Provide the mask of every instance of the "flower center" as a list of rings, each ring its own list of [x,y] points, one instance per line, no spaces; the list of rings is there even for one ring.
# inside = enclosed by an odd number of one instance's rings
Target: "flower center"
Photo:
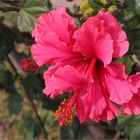
[[[56,117],[60,125],[67,125],[72,121],[74,114],[73,106],[74,108],[73,104],[71,105],[69,101],[65,99],[64,100],[61,104],[58,109],[55,113],[55,117]]]
[[[96,67],[98,67],[102,68],[104,65],[102,61],[100,60],[96,60]]]

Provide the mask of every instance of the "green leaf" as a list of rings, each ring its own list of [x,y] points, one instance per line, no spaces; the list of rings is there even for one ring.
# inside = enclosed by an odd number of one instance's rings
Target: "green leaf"
[[[62,126],[61,129],[61,131],[60,135],[62,140],[69,139],[74,139],[75,137],[74,138],[74,133],[72,129],[68,126]]]
[[[10,113],[17,114],[15,115],[19,114],[20,111],[22,107],[22,102],[23,100],[21,95],[16,93],[12,93],[11,95],[10,93],[9,102],[9,106],[8,106]]]
[[[133,62],[129,56],[125,56],[121,59],[117,61],[121,64],[125,64],[126,66],[126,71],[129,75],[131,73],[132,67],[134,63]]]
[[[84,128],[82,124],[81,125],[77,117],[75,117],[72,122],[72,123],[67,126],[62,126],[61,129],[61,138],[62,140],[65,139],[82,139],[84,135]]]
[[[12,74],[8,71],[4,69],[4,65],[0,65],[0,87],[5,89],[6,92],[10,93],[14,93],[15,92],[14,83],[14,79]]]
[[[0,85],[5,85],[7,78],[6,72],[4,68],[4,65],[0,64]]]
[[[78,118],[76,117],[75,116],[71,124],[71,128],[73,131],[75,139],[82,139],[85,133],[85,129],[83,124],[80,123]]]
[[[104,0],[88,0],[88,2],[92,9],[93,7],[94,11],[94,14],[96,11],[96,13],[100,11],[101,9],[105,8],[105,7],[107,3],[105,2],[102,1]]]
[[[122,131],[124,130],[126,134],[130,137],[130,140],[133,139],[140,139],[140,116],[136,115],[138,116],[133,116],[125,117],[127,116],[123,117],[125,116],[119,116],[118,119],[118,123],[116,127],[117,130]]]
[[[100,0],[88,0],[89,5],[95,10],[97,11],[103,7],[100,7],[99,2],[99,1]]]
[[[22,131],[25,135],[27,138],[27,139],[32,140],[36,139],[34,138],[36,137],[41,133],[41,129],[39,123],[34,119],[30,117],[26,117],[22,119],[21,125]]]
[[[25,1],[21,6],[17,19],[17,24],[20,31],[25,32],[31,32],[33,29],[36,23],[36,18],[40,16],[39,15],[43,13],[48,11],[47,4],[47,3],[42,0],[32,0],[28,1]]]
[[[129,136],[130,136],[130,140],[135,139],[140,139],[140,126],[135,126],[137,127],[133,127],[133,128]],[[139,121],[139,123],[140,123],[140,122]]]
[[[36,74],[28,74],[26,78],[24,79],[23,80],[23,84],[26,90],[27,93],[28,91],[28,93],[31,97],[32,98],[38,100],[42,99],[43,94],[42,91],[43,87],[44,89],[43,78],[38,74],[34,75]]]
[[[6,59],[9,53],[14,47],[14,42],[13,44],[14,41],[13,34],[11,30],[1,23],[0,24],[0,60],[2,60]]]
[[[130,117],[125,117],[122,115],[120,115],[117,119],[117,123],[116,128],[118,131],[122,131],[126,128],[125,127],[129,126],[132,118]]]
[[[56,111],[58,108],[58,107],[62,101],[59,99],[52,99],[49,97],[44,96],[42,99],[42,107],[48,110]]]

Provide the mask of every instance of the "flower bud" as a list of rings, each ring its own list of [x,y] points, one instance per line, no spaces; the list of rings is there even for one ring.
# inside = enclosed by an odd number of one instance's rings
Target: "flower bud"
[[[21,60],[21,65],[22,69],[24,72],[35,73],[37,72],[37,67],[38,69],[37,63],[36,65],[35,61],[32,61],[34,60],[24,58],[24,59]]]
[[[111,5],[108,9],[108,10],[110,13],[114,13],[117,12],[118,8],[116,5]]]

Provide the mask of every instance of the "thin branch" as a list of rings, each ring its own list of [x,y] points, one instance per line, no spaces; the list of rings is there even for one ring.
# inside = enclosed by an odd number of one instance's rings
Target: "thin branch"
[[[117,132],[113,138],[112,140],[119,140],[121,136],[121,133],[119,132]]]
[[[131,29],[127,29],[129,33],[130,32],[139,32],[140,30],[140,28],[137,28],[133,29],[129,30]]]
[[[27,95],[28,99],[30,102],[35,114],[37,119],[38,119],[39,122],[43,132],[46,140],[48,140],[48,135],[46,130],[44,126],[44,124],[40,116],[39,115],[35,105],[31,97],[30,96],[30,95],[27,90],[24,86],[24,84],[21,80],[23,86],[25,90],[25,94]],[[15,54],[18,54],[14,51],[12,51],[8,56],[10,62],[16,71],[16,73],[18,73],[22,75],[23,75],[23,72],[21,72],[20,64],[18,58],[19,57]],[[13,57],[10,57],[11,56]]]
[[[17,11],[17,13],[20,9],[17,7],[0,7],[0,11],[4,12]]]
[[[26,89],[27,88],[23,88],[25,89],[25,93],[27,96],[29,100],[34,111],[39,122],[43,132],[45,136],[46,140],[48,140],[48,135],[46,130],[44,126],[44,122],[43,124],[41,117],[39,115],[35,105],[32,98],[31,97]],[[23,83],[23,85],[24,85],[24,84]]]

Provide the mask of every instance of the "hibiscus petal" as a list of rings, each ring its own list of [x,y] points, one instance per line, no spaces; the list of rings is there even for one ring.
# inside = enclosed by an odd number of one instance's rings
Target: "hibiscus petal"
[[[91,24],[86,21],[82,27],[82,28],[76,31],[74,35],[74,37],[76,41],[74,48],[75,51],[78,51],[82,53],[85,57],[90,58],[95,58],[99,59],[106,65],[110,63],[112,59],[113,49],[113,41],[110,37],[109,34],[104,35],[99,34],[99,29],[95,27]]]
[[[35,37],[35,39],[37,42],[41,40],[39,39],[48,33],[51,32],[52,32],[56,34],[56,36],[57,34],[60,40],[65,42],[67,44],[71,44],[72,42],[72,35],[76,28],[76,27],[73,20],[71,16],[66,13],[66,8],[62,7],[59,7],[55,10],[53,10],[48,13],[43,14],[39,17],[37,25],[33,31],[32,34],[33,37]]]
[[[111,102],[109,101],[107,104],[106,108],[104,110],[101,115],[97,116],[95,120],[95,121],[99,122],[100,121],[106,121],[111,120],[120,115],[121,112],[119,108]]]
[[[91,106],[89,107],[90,109],[90,113],[89,117],[91,120],[95,120],[96,117],[100,115],[103,111],[106,105],[106,102],[104,96],[102,94],[101,88],[98,82],[96,80],[94,83],[94,87],[91,87],[90,91],[88,91],[90,95],[89,97],[91,100]],[[87,103],[88,105],[88,102]]]
[[[44,90],[43,91],[46,95],[50,95],[51,98],[53,98],[58,95],[63,93],[64,92],[71,90],[78,92],[79,89],[82,90],[84,89],[88,82],[85,78],[81,77],[77,71],[71,66],[67,65],[68,66],[65,66],[56,70],[56,72],[52,74],[52,73],[48,71],[44,73],[44,77],[46,86]]]
[[[77,98],[76,101],[76,113],[79,119],[80,123],[82,123],[86,121],[87,119],[88,121],[88,115],[90,114],[86,113],[85,109],[83,105],[84,105],[83,100],[80,99],[82,98]]]
[[[125,41],[116,41],[114,44],[114,50],[113,57],[118,58],[120,58],[128,51],[129,47],[129,42],[124,40]]]
[[[128,115],[135,114],[135,115],[140,114],[140,93],[139,91],[139,95],[135,94],[134,95],[131,100],[132,101],[128,101],[130,102],[124,104],[123,106],[124,110],[124,114]]]
[[[94,54],[93,47],[94,47],[99,34],[98,31],[99,30],[90,24],[84,24],[79,30],[75,31],[74,36],[74,37],[76,41],[74,48],[75,51],[79,51],[80,52],[86,57],[95,57]]]
[[[120,74],[116,71],[118,71],[118,68],[119,64],[116,68],[115,70],[115,66],[113,63],[114,67],[112,70],[113,71],[115,72],[113,73],[117,72],[115,73],[119,75],[117,76],[113,76],[113,74],[109,72],[112,72],[107,70],[109,69],[106,69],[107,73],[106,71],[105,82],[107,87],[110,95],[110,100],[118,104],[122,105],[124,103],[129,102],[127,101],[131,100],[132,96],[133,96],[133,92],[136,92],[137,90],[138,89],[134,87],[128,80],[123,77],[120,76],[125,74],[123,74],[124,71],[121,72],[120,70]],[[111,64],[107,67],[109,67],[113,64]],[[121,68],[121,65],[120,66]]]
[[[100,115],[103,111],[106,105],[105,99],[104,98],[101,92],[101,90],[99,86],[97,87],[96,85],[96,88],[94,83],[90,83],[87,88],[87,89],[78,93],[78,96],[76,100],[76,110],[78,117],[81,123],[82,122],[89,120],[95,120],[96,117]]]
[[[134,85],[136,88],[140,88],[140,73],[139,72],[135,74],[130,76],[129,75],[129,79],[133,86]]]
[[[121,27],[117,21],[114,17],[110,12],[104,12],[102,11],[98,13],[97,18],[99,18],[100,21],[101,19],[104,23],[104,25],[106,32],[108,32],[111,36],[114,41],[114,48],[113,48],[114,50],[113,57],[115,57],[119,58],[123,56],[128,50],[129,46],[129,44],[127,40],[126,34]]]
[[[110,93],[109,91],[110,95],[110,100],[118,104],[122,105],[124,103],[128,102],[130,99],[131,101],[131,99],[133,95],[131,89],[130,90],[131,84],[129,84],[126,80],[120,79],[115,78],[111,76],[108,76],[106,82],[108,86]]]
[[[112,59],[113,49],[113,41],[109,39],[102,39],[98,40],[98,41],[94,49],[95,54],[97,57],[99,59],[103,62],[105,66],[110,63],[111,63]]]
[[[120,64],[116,62],[112,62],[107,68],[106,66],[107,73],[108,73],[114,77],[127,79],[128,75],[126,73],[126,66],[122,64],[120,66]]]
[[[140,73],[136,73],[136,74],[129,76],[129,78],[128,78],[132,85],[133,85],[137,88],[139,89],[138,92],[134,92],[132,99],[127,103],[126,102],[123,106],[124,110],[124,114],[128,115],[135,114],[140,114],[140,77]]]
[[[44,64],[49,64],[53,63],[52,64],[63,60],[67,60],[77,57],[77,53],[72,52],[72,49],[66,46],[66,44],[64,42],[60,41],[57,35],[53,33],[48,33],[46,36],[42,37],[43,43],[39,43],[35,44],[31,47],[31,52],[33,57],[38,65],[40,66]]]

